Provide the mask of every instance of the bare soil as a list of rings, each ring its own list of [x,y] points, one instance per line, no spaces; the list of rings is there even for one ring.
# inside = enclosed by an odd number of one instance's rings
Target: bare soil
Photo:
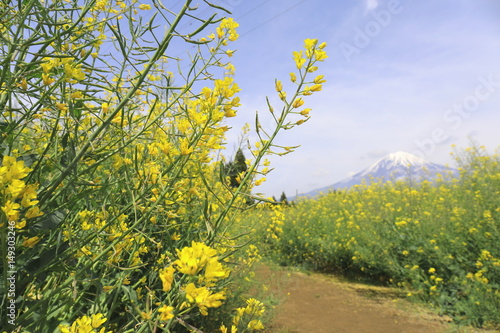
[[[287,270],[277,270],[263,267],[257,272],[269,287],[268,293],[280,300],[275,309],[275,315],[267,326],[266,333],[348,333],[430,333],[453,332],[477,332],[471,329],[459,329],[450,323],[450,318],[442,317],[435,314],[406,300],[403,292],[397,289],[382,287],[350,282],[335,276],[312,273],[294,272]]]

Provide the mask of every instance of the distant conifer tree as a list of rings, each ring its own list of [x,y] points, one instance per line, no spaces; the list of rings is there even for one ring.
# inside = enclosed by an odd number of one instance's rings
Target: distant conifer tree
[[[239,148],[236,153],[233,161],[228,162],[225,167],[226,171],[226,175],[229,176],[230,186],[234,188],[238,187],[247,169],[246,159],[242,150]]]
[[[286,195],[284,191],[283,191],[280,198],[280,203],[284,205],[288,206],[290,205]]]

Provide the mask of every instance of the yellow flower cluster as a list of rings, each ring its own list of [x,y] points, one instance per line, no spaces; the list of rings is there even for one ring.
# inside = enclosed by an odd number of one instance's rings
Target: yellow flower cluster
[[[1,205],[1,209],[8,224],[13,225],[18,229],[23,229],[26,225],[26,220],[40,216],[43,214],[37,205],[37,185],[27,185],[23,180],[29,173],[31,169],[25,166],[22,160],[18,161],[14,156],[3,156],[2,165],[0,168],[0,191],[2,200]],[[32,239],[29,243],[24,244],[30,247],[35,244],[37,239]],[[22,219],[21,213],[21,209],[27,209]]]
[[[229,41],[235,41],[237,40],[239,36],[236,31],[237,30],[235,29],[239,27],[239,23],[235,22],[233,18],[224,18],[216,29],[217,38],[222,39],[225,35]],[[226,45],[227,41],[223,41],[223,45]]]
[[[283,232],[282,226],[284,225],[285,217],[284,209],[282,205],[278,204],[271,204],[271,211],[272,209],[271,219],[270,223],[266,230],[268,239],[272,239],[277,240]]]
[[[71,325],[67,324],[62,324],[58,326],[61,333],[92,333],[96,332],[101,333],[112,333],[112,331],[105,331],[105,328],[97,329],[108,320],[100,313],[94,315],[88,316],[84,316],[76,319]]]
[[[312,81],[306,82],[303,81],[307,73],[318,71],[317,62],[322,62],[328,57],[325,50],[326,43],[319,43],[317,39],[305,39],[304,44],[305,50],[297,51],[293,51],[293,58],[299,73],[291,72],[290,75],[290,81],[299,86],[299,96],[308,96],[323,89],[322,83],[326,82],[323,75],[317,75]],[[281,81],[277,80],[275,86],[279,98],[285,103],[289,103],[293,109],[297,109],[303,106],[305,101],[302,97],[295,96],[291,102],[287,102],[287,94],[283,89],[283,85]],[[300,125],[309,120],[310,116],[309,117],[310,108],[306,108],[300,111],[294,111],[291,113],[299,114],[304,117],[304,119],[300,119],[293,125]],[[286,128],[294,127],[290,124]],[[301,80],[297,81],[299,76]]]
[[[305,66],[306,71],[313,72],[317,70],[317,67],[313,66],[313,63],[317,61],[324,61],[328,57],[324,49],[326,47],[326,43],[324,42],[318,45],[318,39],[307,39],[304,41],[305,47],[305,51],[293,51],[293,58],[296,64],[297,69],[301,69]],[[310,63],[307,64],[308,59]],[[292,79],[293,82],[293,76]]]
[[[221,333],[237,333],[240,327],[241,331],[252,330],[250,331],[259,330],[263,330],[264,326],[261,320],[261,318],[265,311],[265,307],[263,303],[258,300],[254,298],[250,298],[246,300],[246,306],[237,308],[231,327],[228,329],[224,324],[220,328]]]
[[[83,80],[87,77],[83,71],[81,64],[75,63],[75,58],[71,57],[55,57],[53,58],[45,58],[41,64],[43,81],[44,85],[50,85],[56,80],[51,76],[59,72],[62,72],[64,77],[67,82],[75,83]]]
[[[196,287],[194,283],[190,283],[185,286],[184,290],[186,294],[186,298],[189,303],[197,305],[199,309],[201,314],[205,316],[208,315],[208,308],[216,308],[222,305],[222,301],[226,298],[225,293],[223,292],[212,293],[207,287]]]
[[[261,255],[257,246],[253,244],[249,244],[244,256],[241,260],[246,267],[250,267],[257,262],[258,262],[262,259],[262,255]]]
[[[198,307],[202,315],[208,315],[208,308],[215,308],[221,306],[226,296],[224,291],[213,292],[211,288],[216,287],[217,281],[227,278],[230,272],[219,260],[217,255],[217,251],[203,243],[193,241],[191,246],[176,250],[178,259],[174,261],[172,266],[167,266],[159,271],[159,276],[162,282],[162,289],[166,292],[170,291],[174,282],[176,272],[197,278],[196,282],[191,282],[183,286],[186,298],[188,304],[193,304]]]

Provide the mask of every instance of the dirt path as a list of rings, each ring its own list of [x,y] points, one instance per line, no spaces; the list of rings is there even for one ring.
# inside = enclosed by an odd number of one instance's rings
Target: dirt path
[[[277,297],[283,300],[276,308],[276,314],[265,332],[272,333],[348,333],[431,333],[452,332],[456,331],[446,318],[439,317],[419,308],[405,300],[403,295],[397,289],[378,287],[343,281],[331,276],[316,274],[307,274],[299,272],[290,273],[263,268],[261,274],[267,277],[271,292],[275,292]],[[460,332],[470,332],[465,329]]]

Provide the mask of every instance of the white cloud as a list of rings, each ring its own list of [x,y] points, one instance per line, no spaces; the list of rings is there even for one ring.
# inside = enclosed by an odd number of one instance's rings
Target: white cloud
[[[373,10],[377,8],[379,4],[378,1],[379,0],[366,0],[365,3],[365,14],[366,14]]]
[[[332,171],[333,170],[321,167],[313,170],[311,174],[314,177],[323,178],[332,175]]]
[[[366,154],[369,159],[377,159],[382,158],[389,154],[390,152],[384,149],[376,149],[374,150],[368,151]]]

